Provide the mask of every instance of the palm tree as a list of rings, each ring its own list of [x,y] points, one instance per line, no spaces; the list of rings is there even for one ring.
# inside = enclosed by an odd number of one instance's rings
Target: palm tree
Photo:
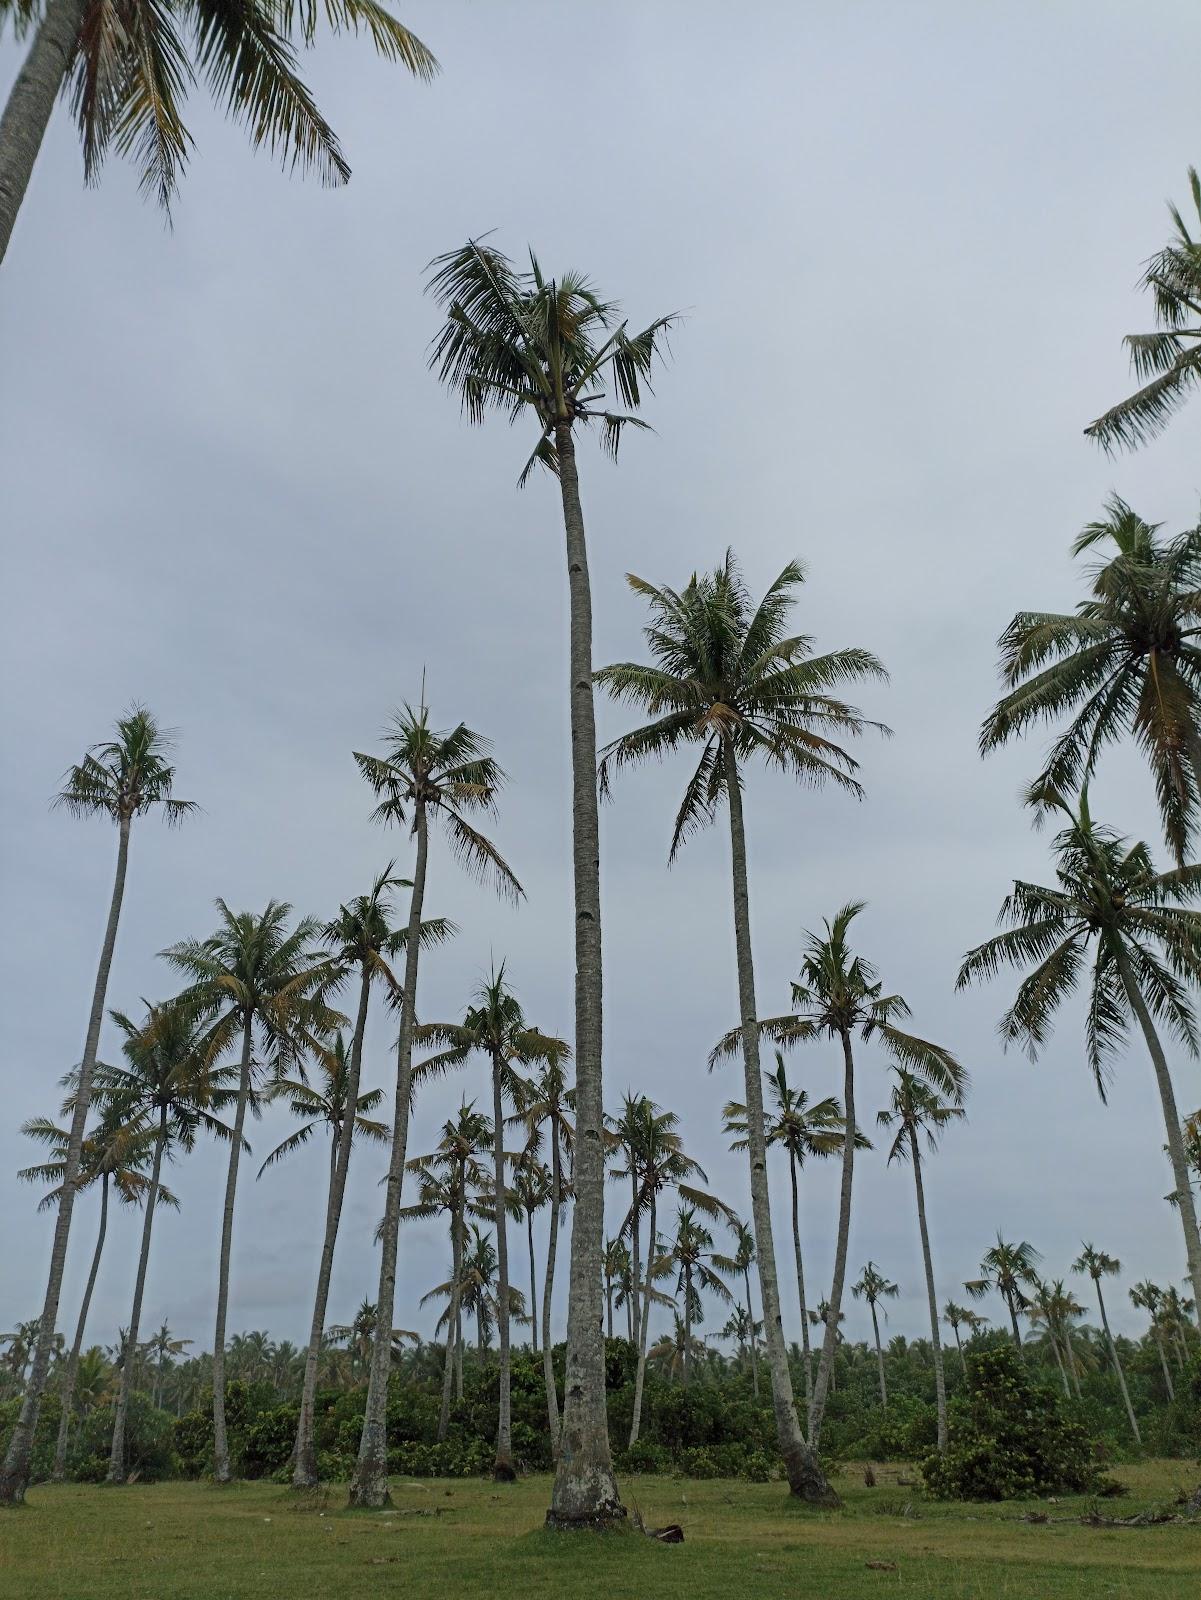
[[[1172,1334],[1178,1371],[1183,1371],[1187,1355],[1186,1332],[1192,1332],[1190,1321],[1196,1310],[1194,1299],[1183,1297],[1173,1284],[1164,1290],[1162,1317],[1165,1328]]]
[[[1000,639],[1002,674],[1009,690],[986,719],[980,741],[984,754],[1036,725],[1058,721],[1066,712],[1074,715],[1053,744],[1038,785],[1072,793],[1088,783],[1104,748],[1131,733],[1150,764],[1167,841],[1182,866],[1196,829],[1201,787],[1201,525],[1166,540],[1116,496],[1110,499],[1104,519],[1086,526],[1073,545],[1073,555],[1103,547],[1113,555],[1090,570],[1091,592],[1072,615],[1022,612],[1015,616]]]
[[[1035,1279],[1028,1313],[1031,1324],[1045,1327],[1048,1341],[1059,1372],[1065,1397],[1071,1398],[1072,1388],[1068,1368],[1061,1345],[1065,1328],[1062,1308],[1056,1295],[1056,1285],[1041,1279]]]
[[[566,1042],[544,1034],[528,1023],[519,1001],[507,983],[504,963],[479,990],[461,1023],[425,1023],[416,1030],[420,1043],[438,1042],[445,1048],[420,1064],[422,1077],[443,1073],[463,1064],[476,1052],[490,1061],[493,1114],[493,1150],[497,1272],[499,1379],[497,1448],[493,1471],[494,1481],[515,1482],[511,1432],[511,1381],[508,1244],[504,1138],[504,1101],[507,1096],[520,1114],[524,1102],[525,1086],[519,1070],[560,1059]]]
[[[736,1243],[734,1254],[713,1257],[713,1264],[719,1272],[740,1276],[743,1281],[745,1296],[745,1327],[748,1331],[754,1395],[759,1395],[758,1348],[758,1330],[762,1325],[755,1320],[751,1286],[751,1270],[756,1264],[756,1252],[753,1231],[737,1219],[733,1224]]]
[[[569,1186],[564,1176],[565,1165],[571,1162],[574,1145],[574,1089],[568,1087],[565,1065],[571,1050],[565,1046],[554,1059],[549,1060],[527,1085],[524,1118],[527,1130],[527,1150],[540,1149],[544,1130],[549,1148],[551,1191],[546,1270],[544,1276],[541,1311],[543,1368],[552,1451],[557,1460],[560,1432],[560,1416],[553,1359],[551,1333],[552,1296],[556,1271],[559,1228]],[[531,1314],[536,1315],[539,1309],[531,1305]]]
[[[1127,336],[1124,342],[1130,352],[1133,370],[1142,387],[1090,424],[1084,431],[1108,450],[1118,444],[1133,449],[1157,435],[1201,379],[1201,237],[1193,237],[1178,207],[1169,205],[1176,236],[1147,264],[1141,284],[1151,290],[1159,332]],[[1194,208],[1201,223],[1201,180],[1196,169],[1189,167],[1188,176]]]
[[[677,1273],[676,1295],[682,1296],[684,1337],[682,1371],[684,1385],[688,1387],[691,1377],[692,1328],[704,1320],[703,1291],[711,1293],[724,1303],[731,1304],[733,1297],[721,1274],[723,1257],[714,1251],[714,1237],[699,1219],[694,1206],[682,1204],[678,1207],[675,1235],[651,1266],[651,1276],[659,1264]]]
[[[980,1299],[993,1288],[1000,1294],[1009,1313],[1013,1340],[1020,1352],[1024,1351],[1017,1314],[1029,1308],[1030,1300],[1026,1292],[1037,1284],[1037,1264],[1042,1257],[1030,1243],[1023,1241],[1015,1245],[1006,1242],[999,1231],[996,1244],[985,1253],[980,1264],[980,1278],[965,1282],[964,1287],[973,1298]]]
[[[213,1020],[209,1047],[214,1058],[240,1041],[237,1096],[224,1196],[213,1354],[214,1475],[220,1484],[232,1479],[225,1415],[226,1328],[234,1214],[247,1110],[257,1106],[256,1076],[265,1063],[254,1058],[256,1033],[264,1051],[275,1057],[276,1077],[281,1063],[295,1057],[343,1019],[325,1005],[324,996],[335,976],[331,962],[313,947],[320,930],[314,918],[304,917],[289,931],[292,906],[272,899],[261,913],[231,911],[223,899],[216,900],[220,926],[209,938],[185,940],[163,952],[165,959],[192,981],[177,1003],[199,1017]]]
[[[1131,1431],[1137,1445],[1141,1446],[1141,1434],[1133,1409],[1119,1355],[1108,1321],[1101,1284],[1102,1276],[1115,1276],[1121,1269],[1121,1261],[1088,1243],[1083,1243],[1080,1254],[1072,1264],[1072,1271],[1090,1277],[1094,1283],[1102,1325],[1111,1361],[1115,1372]]]
[[[845,1125],[841,1104],[832,1096],[811,1104],[807,1090],[793,1090],[788,1082],[783,1053],[776,1049],[776,1072],[764,1076],[772,1106],[766,1120],[766,1145],[780,1145],[788,1153],[791,1202],[791,1221],[798,1292],[806,1406],[811,1402],[813,1377],[803,1267],[799,1207],[799,1175],[810,1158],[826,1158],[842,1151]],[[723,1110],[725,1133],[735,1135],[729,1148],[743,1152],[749,1148],[746,1132],[746,1106],[731,1100]],[[868,1140],[857,1134],[859,1148],[871,1148]]]
[[[514,1164],[513,1180],[509,1192],[526,1224],[529,1265],[531,1311],[538,1305],[536,1264],[534,1238],[534,1219],[538,1212],[550,1204],[552,1192],[552,1176],[549,1168],[531,1152],[527,1151],[518,1156]],[[537,1316],[531,1322],[532,1351],[536,1355],[538,1351]]]
[[[181,116],[186,91],[199,75],[233,118],[247,126],[254,147],[266,146],[289,167],[313,168],[325,184],[345,183],[351,173],[335,136],[296,70],[295,48],[313,45],[320,15],[316,7],[258,0],[234,8],[206,3],[157,5],[138,0],[120,12],[92,0],[6,0],[0,7],[0,26],[10,18],[18,40],[32,32],[34,41],[0,119],[0,260],[6,251],[56,99],[69,90],[83,148],[85,179],[94,183],[107,152],[133,156],[141,170],[141,187],[168,211],[193,142]],[[323,12],[334,34],[368,32],[378,52],[426,81],[438,67],[427,48],[376,0],[328,0]]]
[[[449,1322],[451,1304],[457,1299],[462,1309],[475,1318],[477,1335],[477,1360],[482,1365],[499,1312],[496,1283],[498,1257],[490,1236],[473,1223],[470,1228],[470,1244],[464,1252],[460,1278],[436,1286],[421,1298],[421,1305],[433,1299],[445,1299],[449,1304],[439,1321],[439,1327]],[[520,1291],[510,1285],[508,1297],[508,1315],[511,1321],[526,1320],[525,1300]]]
[[[1003,965],[1032,967],[999,1027],[1005,1042],[1021,1042],[1033,1059],[1048,1037],[1055,1011],[1076,985],[1091,946],[1095,951],[1086,1018],[1086,1056],[1103,1100],[1111,1057],[1124,1044],[1131,1018],[1137,1019],[1155,1069],[1193,1293],[1201,1304],[1201,1244],[1174,1088],[1154,1020],[1165,1023],[1191,1057],[1198,1054],[1197,1024],[1187,985],[1201,975],[1201,914],[1183,906],[1201,890],[1201,865],[1158,874],[1145,843],[1133,844],[1091,820],[1085,791],[1075,813],[1058,792],[1035,787],[1030,797],[1043,808],[1062,811],[1068,823],[1054,841],[1057,885],[1052,888],[1016,880],[999,917],[1008,929],[967,954],[958,975],[958,988],[995,975]]]
[[[878,1270],[873,1262],[869,1261],[864,1268],[859,1279],[852,1287],[852,1294],[857,1298],[866,1298],[871,1313],[882,1407],[886,1411],[888,1404],[885,1370],[878,1325],[877,1306],[881,1298],[895,1298],[899,1292],[898,1285],[888,1279]]]
[[[878,1114],[878,1124],[896,1130],[887,1160],[910,1160],[913,1172],[929,1314],[936,1389],[938,1450],[943,1451],[947,1448],[948,1430],[945,1380],[937,1304],[920,1155],[920,1136],[924,1133],[929,1150],[934,1152],[943,1129],[966,1116],[962,1104],[969,1077],[957,1061],[944,1087],[918,1078],[901,1063],[895,1066],[889,1107]]]
[[[704,1341],[694,1336],[688,1328],[686,1322],[677,1313],[674,1317],[672,1333],[662,1337],[648,1353],[648,1360],[665,1372],[671,1380],[683,1375],[686,1383],[692,1360],[706,1356]]]
[[[49,1370],[85,1129],[107,991],[125,885],[132,821],[157,807],[168,825],[178,824],[195,809],[194,803],[174,798],[175,769],[168,760],[174,740],[144,707],[135,704],[115,725],[116,738],[90,748],[80,763],[68,770],[54,804],[75,817],[104,816],[117,825],[118,847],[115,877],[90,1010],[53,1237],[46,1291],[39,1323],[39,1343],[34,1353],[19,1415],[12,1431],[0,1476],[0,1504],[22,1503],[29,1477],[38,1412]],[[0,122],[0,149],[6,148],[6,130]]]
[[[808,1311],[808,1320],[813,1327],[823,1328],[823,1353],[826,1335],[830,1337],[834,1350],[844,1341],[840,1326],[846,1321],[845,1313],[838,1309],[836,1315],[830,1301],[824,1298],[819,1301],[817,1309]],[[835,1387],[835,1375],[833,1358],[830,1360],[829,1392],[833,1394]]]
[[[135,1205],[143,1199],[150,1183],[144,1171],[151,1158],[156,1136],[154,1130],[129,1117],[123,1107],[104,1104],[94,1127],[84,1137],[77,1180],[77,1193],[99,1182],[101,1192],[97,1236],[61,1389],[61,1413],[51,1476],[53,1481],[63,1480],[75,1389],[86,1326],[107,1232],[110,1184],[122,1202]],[[50,1149],[49,1159],[17,1172],[20,1179],[32,1182],[49,1182],[55,1186],[39,1202],[39,1211],[59,1203],[70,1140],[70,1132],[45,1118],[34,1118],[22,1125],[22,1132]],[[160,1189],[160,1199],[169,1193]],[[173,1195],[166,1203],[176,1203]]]
[[[1170,1404],[1175,1402],[1175,1391],[1163,1340],[1163,1324],[1164,1294],[1162,1289],[1149,1280],[1144,1280],[1130,1289],[1129,1296],[1134,1307],[1146,1310],[1150,1318],[1150,1331],[1158,1352],[1167,1395]]]
[[[176,1337],[165,1321],[145,1346],[147,1353],[154,1361],[154,1383],[152,1402],[156,1407],[160,1406],[163,1396],[165,1373],[173,1358],[183,1354],[192,1343],[190,1339]]]
[[[373,818],[382,822],[408,823],[417,848],[410,900],[397,1053],[397,1073],[392,1140],[381,1234],[382,1243],[378,1297],[379,1328],[371,1367],[362,1436],[349,1498],[352,1505],[378,1509],[388,1504],[386,1418],[387,1385],[392,1355],[387,1334],[394,1314],[397,1248],[413,1076],[412,1065],[422,914],[426,886],[430,820],[440,823],[451,852],[468,871],[493,883],[499,892],[517,900],[524,891],[494,845],[467,820],[470,814],[494,815],[496,796],[506,777],[493,755],[488,741],[461,723],[448,731],[432,729],[424,699],[417,710],[406,704],[392,717],[383,757],[354,753],[361,772],[380,801]]]
[[[624,1304],[627,1311],[627,1327],[630,1341],[633,1345],[633,1301],[632,1258],[629,1246],[619,1237],[606,1240],[602,1264],[605,1291],[606,1313],[606,1334],[609,1339],[614,1338],[614,1315],[615,1293],[618,1307]]]
[[[961,1369],[965,1369],[965,1363],[960,1328],[967,1327],[970,1338],[986,1325],[987,1320],[970,1309],[958,1305],[949,1299],[943,1306],[943,1319],[952,1329],[961,1363]]]
[[[759,1334],[762,1330],[762,1322],[755,1322],[744,1305],[736,1304],[721,1332],[722,1337],[733,1338],[738,1345],[738,1357],[741,1364],[746,1364]]]
[[[831,782],[857,797],[856,763],[832,737],[858,736],[867,725],[857,710],[826,692],[840,683],[885,675],[880,663],[868,651],[853,649],[813,658],[806,638],[786,634],[795,591],[804,578],[798,563],[788,564],[755,607],[731,552],[712,574],[692,577],[682,593],[653,586],[631,575],[627,581],[649,603],[652,620],[645,630],[653,664],[619,663],[596,675],[613,697],[642,707],[652,720],[609,745],[601,765],[602,792],[615,768],[667,754],[684,744],[700,744],[701,754],[676,816],[669,859],[693,831],[714,820],[723,798],[729,807],[734,916],[753,1218],[764,1305],[765,1335],[779,1442],[791,1491],[817,1503],[830,1503],[833,1493],[797,1423],[782,1326],[767,1177],[742,790],[742,765],[757,755],[809,787]]]
[[[429,288],[448,316],[431,349],[431,367],[462,401],[470,421],[480,424],[489,410],[500,410],[513,422],[531,415],[539,436],[520,481],[539,463],[557,476],[563,509],[569,590],[569,703],[572,759],[573,872],[575,912],[577,1111],[579,1122],[568,1314],[564,1422],[549,1520],[552,1525],[595,1525],[624,1517],[610,1457],[606,1409],[601,1267],[604,1233],[601,920],[590,582],[584,522],[577,475],[575,429],[599,421],[604,448],[615,458],[625,429],[646,427],[635,413],[672,320],[664,316],[631,337],[615,303],[603,300],[583,275],[569,270],[559,279],[545,277],[533,252],[525,273],[494,248],[473,241],[435,260]],[[612,383],[622,412],[603,408],[605,382]]]

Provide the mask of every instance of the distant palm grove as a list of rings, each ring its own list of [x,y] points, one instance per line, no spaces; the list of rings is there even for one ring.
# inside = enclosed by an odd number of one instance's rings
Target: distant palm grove
[[[1201,1451],[1201,1092],[1198,1088],[1201,909],[1201,526],[1155,527],[1115,494],[1074,541],[1082,595],[1074,611],[999,617],[1001,697],[982,713],[979,756],[1037,734],[1025,804],[1050,833],[1040,882],[998,880],[999,932],[968,928],[955,987],[997,984],[1001,1039],[1037,1058],[1065,1001],[1084,998],[1082,1057],[1102,1098],[1115,1072],[1135,1080],[1162,1117],[1163,1146],[1129,1153],[1161,1211],[1155,1258],[1174,1251],[1171,1281],[1109,1254],[1101,1220],[1087,1219],[1075,1258],[1048,1260],[1001,1215],[971,1261],[941,1253],[938,1151],[970,1114],[973,1063],[960,1060],[890,986],[888,952],[869,948],[851,879],[840,904],[810,906],[803,881],[754,880],[748,851],[764,771],[806,793],[826,787],[853,805],[869,782],[859,758],[883,737],[887,669],[865,642],[814,640],[799,558],[756,594],[731,549],[691,573],[628,575],[646,641],[638,659],[596,666],[580,459],[591,436],[612,459],[648,425],[644,411],[678,319],[662,314],[636,330],[588,278],[472,239],[432,261],[426,286],[442,317],[428,366],[475,425],[498,414],[523,431],[518,483],[545,469],[559,486],[565,559],[575,1028],[563,1039],[524,1009],[522,971],[497,952],[483,980],[443,1017],[424,1004],[422,975],[473,936],[437,913],[450,874],[523,906],[528,866],[504,850],[505,750],[429,697],[418,671],[388,703],[360,707],[364,824],[380,829],[379,873],[336,906],[244,905],[237,888],[160,953],[161,990],[151,1002],[109,992],[116,943],[140,938],[138,838],[151,821],[186,828],[203,797],[177,794],[174,737],[147,704],[132,705],[66,772],[55,802],[67,818],[111,823],[117,848],[111,896],[77,1063],[41,1064],[46,1112],[28,1123],[30,1203],[54,1213],[44,1301],[0,1334],[0,1503],[20,1503],[31,1481],[271,1476],[304,1491],[337,1479],[356,1508],[387,1506],[389,1476],[554,1473],[549,1526],[598,1528],[624,1520],[623,1471],[774,1480],[805,1504],[838,1505],[830,1464],[841,1457],[918,1460],[929,1492],[946,1496],[1095,1487],[1104,1458]],[[291,46],[311,43],[317,14],[307,8],[130,6],[128,27],[90,0],[0,3],[32,48],[0,121],[0,258],[60,89],[69,83],[90,174],[109,149],[136,156],[149,191],[169,203],[191,146],[179,115],[184,81],[200,76],[260,143],[338,183],[350,168],[295,69]],[[668,861],[711,823],[728,829],[730,900],[710,915],[733,934],[728,1029],[690,1070],[689,1106],[658,1104],[605,1071],[600,805],[621,805],[648,761],[678,777],[678,802],[658,818]],[[1144,272],[1157,327],[1127,340],[1139,387],[1084,430],[1106,450],[1141,447],[1167,425],[1201,380],[1201,181],[1189,170],[1191,208]],[[325,1202],[309,1259],[292,1262],[308,1321],[297,1343],[240,1327],[233,1247],[283,1163],[305,1163]],[[147,1326],[144,1308],[177,1200],[173,1174],[208,1139],[220,1144],[225,1182],[209,1199],[219,1260],[206,1327]],[[901,1286],[888,1259],[850,1253],[863,1163],[887,1163],[921,1258],[921,1281]],[[371,1157],[381,1166],[374,1268],[356,1310],[329,1305],[350,1170]],[[1101,758],[1119,744],[1136,749],[1154,793],[1163,839],[1134,839],[1106,815]],[[757,982],[751,901],[786,893],[800,909],[789,990],[764,994]],[[140,1218],[132,1295],[123,1325],[97,1329],[91,1309],[115,1212]],[[425,79],[437,69],[429,50],[378,6],[336,0],[325,16]],[[747,1162],[739,1193],[717,1192],[688,1142],[704,1118]],[[445,1240],[442,1281],[413,1282],[403,1243],[419,1227]],[[265,1105],[286,1108],[291,1131],[269,1150],[247,1137]],[[810,1205],[811,1170],[824,1162],[839,1175],[834,1215]],[[428,1085],[445,1077],[462,1086],[459,1107],[440,1124],[428,1111]],[[629,730],[598,749],[596,694],[623,708]],[[894,1332],[887,1314],[903,1287],[921,1301],[919,1325]],[[365,1050],[369,1019],[387,1017],[388,1067]],[[1114,1332],[1116,1302],[1138,1311],[1140,1337]],[[997,1445],[1005,1413],[1040,1439]],[[432,1341],[406,1328],[427,1305],[438,1312]],[[848,1341],[845,1320],[857,1302],[871,1341]],[[808,1263],[815,1236],[834,1269],[820,1280]],[[83,1295],[63,1301],[69,1250]]]

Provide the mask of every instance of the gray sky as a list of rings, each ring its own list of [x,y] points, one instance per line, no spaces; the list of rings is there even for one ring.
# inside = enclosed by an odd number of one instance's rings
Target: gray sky
[[[159,948],[212,929],[214,896],[254,909],[274,895],[325,917],[409,845],[369,824],[370,799],[351,762],[426,671],[434,718],[487,732],[511,777],[493,833],[529,891],[518,911],[497,904],[436,852],[429,908],[461,924],[455,945],[426,962],[419,1005],[426,1018],[458,1013],[493,957],[504,957],[531,1019],[556,1032],[572,1026],[563,543],[553,485],[514,486],[532,439],[498,422],[470,431],[423,364],[437,314],[420,290],[429,257],[491,227],[503,247],[586,270],[640,322],[677,307],[688,313],[646,414],[658,433],[630,439],[617,469],[588,449],[581,464],[593,570],[597,664],[639,653],[642,613],[622,574],[678,583],[734,545],[756,592],[795,554],[811,568],[798,620],[824,646],[873,647],[893,674],[861,699],[897,736],[863,743],[863,805],[754,774],[747,799],[759,996],[765,1011],[785,1004],[803,932],[852,897],[869,900],[858,943],[913,1007],[915,1029],[956,1048],[973,1074],[969,1126],[949,1134],[927,1177],[940,1298],[959,1292],[997,1230],[1033,1241],[1058,1276],[1087,1236],[1124,1260],[1113,1320],[1137,1327],[1123,1290],[1138,1276],[1177,1281],[1185,1271],[1150,1064],[1133,1048],[1103,1108],[1087,1074],[1074,1010],[1037,1067],[999,1050],[993,1028],[1013,985],[954,995],[959,956],[988,933],[1011,876],[1045,873],[1047,852],[1015,800],[1042,741],[980,763],[975,731],[995,692],[995,637],[1018,607],[1069,608],[1081,591],[1068,544],[1113,488],[1172,531],[1195,519],[1201,485],[1196,407],[1139,456],[1109,462],[1080,435],[1084,423],[1127,390],[1120,336],[1150,321],[1135,282],[1197,160],[1197,16],[1189,4],[831,5],[443,4],[413,0],[400,13],[441,58],[443,77],[423,88],[351,42],[326,42],[306,66],[355,170],[343,192],[285,177],[197,97],[188,116],[198,149],[169,233],[118,163],[88,192],[67,113],[57,113],[3,269],[0,422],[7,552],[3,633],[4,1120],[0,1126],[0,1326],[39,1308],[51,1225],[12,1171],[35,1155],[18,1124],[57,1107],[56,1078],[79,1057],[113,864],[113,830],[48,812],[59,775],[134,697],[180,730],[178,791],[205,808],[181,833],[139,825],[109,1002],[126,1010],[172,992]],[[706,1075],[707,1048],[736,1017],[726,833],[702,836],[669,872],[665,845],[685,766],[629,776],[603,817],[607,1098],[633,1085],[674,1109],[717,1191],[746,1209],[744,1160],[726,1152],[719,1117],[739,1074]],[[254,1134],[237,1227],[230,1325],[300,1339],[307,1324],[323,1213],[323,1157],[316,1147],[255,1183],[253,1171],[288,1123],[275,1112]],[[210,1345],[223,1153],[209,1146],[170,1173],[184,1209],[161,1217],[143,1319]],[[889,1328],[917,1336],[923,1317],[911,1178],[875,1153],[858,1166],[851,1269],[872,1258],[903,1287]],[[336,1265],[331,1321],[374,1294],[380,1152],[358,1155]],[[89,1336],[108,1343],[128,1314],[138,1220],[125,1214],[114,1224]],[[1130,757],[1115,755],[1093,791],[1099,815],[1156,839],[1150,782]],[[403,1235],[398,1321],[429,1330],[415,1299],[446,1272],[444,1231],[429,1223]],[[828,1283],[837,1200],[833,1169],[811,1173],[804,1200],[811,1297]],[[421,1099],[410,1149],[425,1150],[462,1090],[484,1097],[479,1069]],[[73,1319],[95,1222],[93,1200],[78,1209],[63,1317]],[[840,1088],[835,1051],[811,1046],[791,1069],[815,1094]],[[378,1013],[369,1027],[366,1079],[389,1084],[393,1022]],[[863,1050],[859,1086],[865,1123],[885,1099],[883,1063]],[[1175,1059],[1181,1106],[1201,1104],[1197,1064]],[[19,60],[9,40],[0,59],[3,93]],[[867,1337],[867,1312],[851,1303],[847,1332]],[[602,706],[602,736],[628,725]]]

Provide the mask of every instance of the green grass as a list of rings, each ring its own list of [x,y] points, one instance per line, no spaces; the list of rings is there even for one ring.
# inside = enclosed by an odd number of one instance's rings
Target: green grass
[[[1101,1530],[1067,1522],[1033,1525],[1019,1520],[1031,1506],[944,1506],[923,1501],[917,1488],[899,1483],[905,1468],[878,1468],[878,1487],[867,1489],[857,1468],[838,1479],[846,1510],[819,1514],[791,1503],[781,1486],[649,1478],[625,1480],[623,1492],[651,1526],[681,1522],[687,1542],[670,1548],[636,1536],[550,1535],[541,1528],[550,1482],[538,1477],[504,1488],[477,1481],[394,1482],[395,1516],[345,1512],[342,1488],[303,1506],[281,1487],[258,1483],[223,1488],[193,1482],[131,1487],[39,1486],[23,1510],[0,1515],[0,1595],[5,1600],[211,1600],[375,1600],[394,1594],[409,1600],[575,1599],[616,1600],[799,1600],[856,1600],[863,1595],[898,1600],[1179,1600],[1201,1594],[1201,1524]],[[1117,1469],[1132,1493],[1099,1504],[1103,1513],[1120,1516],[1170,1504],[1179,1489],[1196,1483],[1197,1469],[1165,1461]],[[1083,1514],[1089,1502],[1068,1499],[1035,1507],[1055,1518]]]

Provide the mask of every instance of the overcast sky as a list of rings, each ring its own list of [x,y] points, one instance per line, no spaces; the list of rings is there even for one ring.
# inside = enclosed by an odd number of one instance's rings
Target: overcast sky
[[[424,366],[437,312],[421,290],[429,257],[489,228],[502,248],[585,270],[640,323],[677,308],[687,313],[646,413],[657,432],[629,439],[617,468],[586,446],[580,464],[593,570],[596,663],[638,655],[644,612],[622,575],[678,584],[734,546],[756,592],[798,554],[810,569],[797,620],[824,647],[869,646],[893,674],[861,700],[897,737],[862,745],[865,802],[805,793],[756,771],[747,796],[758,989],[764,1011],[784,1008],[804,929],[860,897],[859,947],[912,1005],[914,1029],[955,1048],[973,1075],[969,1125],[948,1134],[927,1180],[940,1300],[960,1292],[996,1233],[1033,1242],[1059,1276],[1087,1237],[1123,1260],[1113,1321],[1135,1330],[1129,1283],[1184,1275],[1153,1074],[1140,1048],[1119,1064],[1108,1108],[1094,1094],[1073,1008],[1037,1067],[1000,1049],[994,1030],[1013,983],[955,995],[960,954],[988,935],[1011,877],[1047,873],[1047,850],[1015,799],[1044,741],[980,762],[975,733],[995,693],[995,638],[1017,608],[1070,609],[1083,585],[1069,542],[1113,490],[1174,532],[1196,519],[1201,486],[1197,406],[1138,456],[1107,461],[1080,430],[1130,385],[1120,335],[1150,323],[1138,267],[1164,240],[1198,145],[1196,8],[1180,3],[854,4],[406,4],[401,14],[439,56],[444,74],[425,88],[352,41],[325,41],[305,66],[355,170],[340,192],[284,175],[196,96],[187,117],[198,146],[169,232],[118,162],[87,192],[67,111],[56,112],[0,282],[0,445],[6,542],[3,631],[4,1118],[0,1124],[0,1327],[39,1310],[52,1224],[13,1170],[36,1156],[19,1123],[58,1108],[57,1077],[79,1058],[111,882],[115,830],[48,811],[60,775],[135,697],[178,731],[178,792],[204,808],[181,832],[138,823],[109,1003],[127,1011],[173,992],[160,948],[214,927],[213,898],[257,910],[273,895],[324,918],[410,845],[374,826],[350,750],[376,748],[389,710],[427,681],[434,719],[483,731],[511,776],[492,832],[529,892],[516,911],[494,901],[434,848],[427,905],[462,929],[422,970],[421,1015],[453,1018],[502,956],[532,1020],[569,1033],[572,987],[564,557],[554,484],[514,485],[533,439],[499,421],[472,431]],[[725,823],[665,865],[685,765],[628,776],[603,818],[607,1101],[633,1086],[680,1113],[686,1142],[724,1198],[748,1211],[744,1158],[726,1151],[719,1110],[740,1088],[737,1068],[706,1074],[706,1051],[737,1015]],[[301,1340],[308,1321],[323,1214],[324,1155],[315,1146],[255,1183],[257,1164],[289,1126],[278,1111],[253,1130],[236,1231],[230,1326]],[[143,1319],[210,1348],[224,1153],[209,1145],[169,1173],[183,1210],[160,1215]],[[857,1165],[851,1272],[871,1258],[902,1287],[888,1329],[918,1336],[924,1315],[911,1178],[876,1152]],[[380,1151],[355,1156],[329,1315],[338,1322],[375,1293]],[[108,1343],[128,1316],[139,1218],[116,1218],[88,1338]],[[1098,815],[1158,841],[1149,779],[1130,756],[1108,758],[1093,796]],[[425,1223],[403,1233],[397,1322],[430,1331],[415,1300],[447,1271],[445,1230]],[[810,1294],[828,1285],[837,1200],[834,1169],[809,1173],[804,1198]],[[462,1092],[485,1098],[482,1066],[421,1096],[409,1149],[426,1150]],[[93,1196],[78,1205],[62,1319],[73,1321],[96,1220]],[[841,1089],[835,1049],[808,1046],[790,1069],[815,1095]],[[394,1022],[380,1011],[369,1024],[365,1080],[390,1086]],[[865,1124],[885,1101],[885,1064],[863,1049],[859,1088]],[[1181,1109],[1201,1105],[1201,1072],[1175,1052]],[[602,737],[624,730],[624,712],[600,707]],[[777,1168],[777,1225],[786,1240],[786,1178]],[[5,93],[20,59],[9,40],[0,59]],[[868,1337],[866,1310],[852,1302],[847,1333]],[[784,1321],[798,1334],[790,1273]]]

